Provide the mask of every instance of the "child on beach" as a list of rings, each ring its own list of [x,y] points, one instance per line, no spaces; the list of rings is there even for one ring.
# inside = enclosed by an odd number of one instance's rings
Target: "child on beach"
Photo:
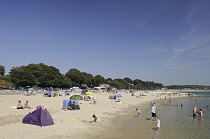
[[[157,129],[160,129],[160,119],[157,119]]]
[[[100,120],[99,116],[98,116],[94,114],[93,114],[91,118],[90,117],[90,122],[95,122],[99,123],[100,121]]]
[[[198,112],[201,117],[204,116],[203,111],[202,113],[202,109],[198,109],[200,110]]]
[[[137,107],[136,110],[138,113],[138,118],[140,118],[141,112]]]

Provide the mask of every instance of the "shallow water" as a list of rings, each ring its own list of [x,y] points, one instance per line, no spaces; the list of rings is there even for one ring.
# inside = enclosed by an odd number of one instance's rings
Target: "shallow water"
[[[156,132],[154,138],[155,139],[205,139],[210,138],[210,131],[209,133],[210,125],[210,109],[207,108],[207,105],[210,106],[210,92],[206,92],[204,93],[199,92],[198,95],[201,94],[201,96],[209,96],[207,97],[201,97],[195,98],[197,97],[187,98],[181,98],[173,99],[171,104],[167,102],[157,107],[158,117],[161,121],[161,129]],[[197,106],[199,110],[201,108],[205,116],[201,117],[197,114],[196,118],[192,116],[192,111],[195,106]],[[182,102],[183,106],[181,107],[180,105]],[[175,104],[178,103],[178,106]]]
[[[104,132],[108,132],[109,133],[105,136],[101,138],[106,139],[140,139],[138,138],[147,139],[152,139],[153,136],[155,132],[156,131],[152,129],[156,126],[154,121],[150,122],[148,119],[151,115],[149,102],[145,102],[135,106],[130,106],[132,107],[122,109],[123,112],[127,114],[116,116],[115,118],[118,119],[112,122],[116,124],[113,124],[110,128],[109,126],[109,130],[105,130]],[[138,118],[136,108],[140,108],[142,114],[141,118]],[[113,135],[113,131],[115,132]]]

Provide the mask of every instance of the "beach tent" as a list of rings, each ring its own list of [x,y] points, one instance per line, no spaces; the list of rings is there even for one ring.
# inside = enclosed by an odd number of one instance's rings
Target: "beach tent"
[[[76,105],[79,105],[79,100],[63,100],[63,109],[68,109],[70,101],[73,105],[73,103]],[[78,107],[79,107],[80,106],[78,106]]]
[[[54,123],[54,122],[50,114],[46,109],[45,107],[41,106],[37,106],[35,111],[33,111],[27,114],[23,119],[23,123],[28,124],[36,125],[41,126],[46,126],[53,125]]]
[[[114,96],[118,97],[122,97],[122,95],[118,93]]]
[[[83,100],[83,97],[79,95],[74,95],[70,97],[70,100]]]

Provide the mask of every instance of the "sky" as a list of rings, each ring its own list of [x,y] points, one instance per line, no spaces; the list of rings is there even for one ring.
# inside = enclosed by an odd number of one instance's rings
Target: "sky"
[[[0,59],[0,65],[4,65],[7,75],[13,67],[26,66],[31,63],[35,64],[42,63],[49,66],[53,66],[60,70],[63,75],[71,69],[75,68],[82,72],[86,72],[94,75],[100,75],[104,77],[113,79],[120,78],[140,79],[144,81],[151,81],[165,85],[210,85],[210,1],[208,0],[110,0],[11,0],[0,0],[0,46],[1,50]]]

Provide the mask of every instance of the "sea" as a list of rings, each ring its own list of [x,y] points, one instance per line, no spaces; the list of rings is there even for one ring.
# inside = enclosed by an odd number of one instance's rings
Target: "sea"
[[[207,92],[188,92],[186,93],[191,93],[197,95],[198,97],[177,98],[173,99],[172,99],[171,103],[168,102],[161,104],[157,106],[157,111],[158,117],[160,120],[161,125],[160,129],[156,131],[154,136],[153,139],[210,139],[210,108],[207,107],[210,106],[210,92],[205,91]],[[197,106],[199,110],[201,108],[204,115],[202,118],[201,116],[197,114],[197,116],[193,118],[193,108]],[[182,107],[181,105],[182,102]]]

